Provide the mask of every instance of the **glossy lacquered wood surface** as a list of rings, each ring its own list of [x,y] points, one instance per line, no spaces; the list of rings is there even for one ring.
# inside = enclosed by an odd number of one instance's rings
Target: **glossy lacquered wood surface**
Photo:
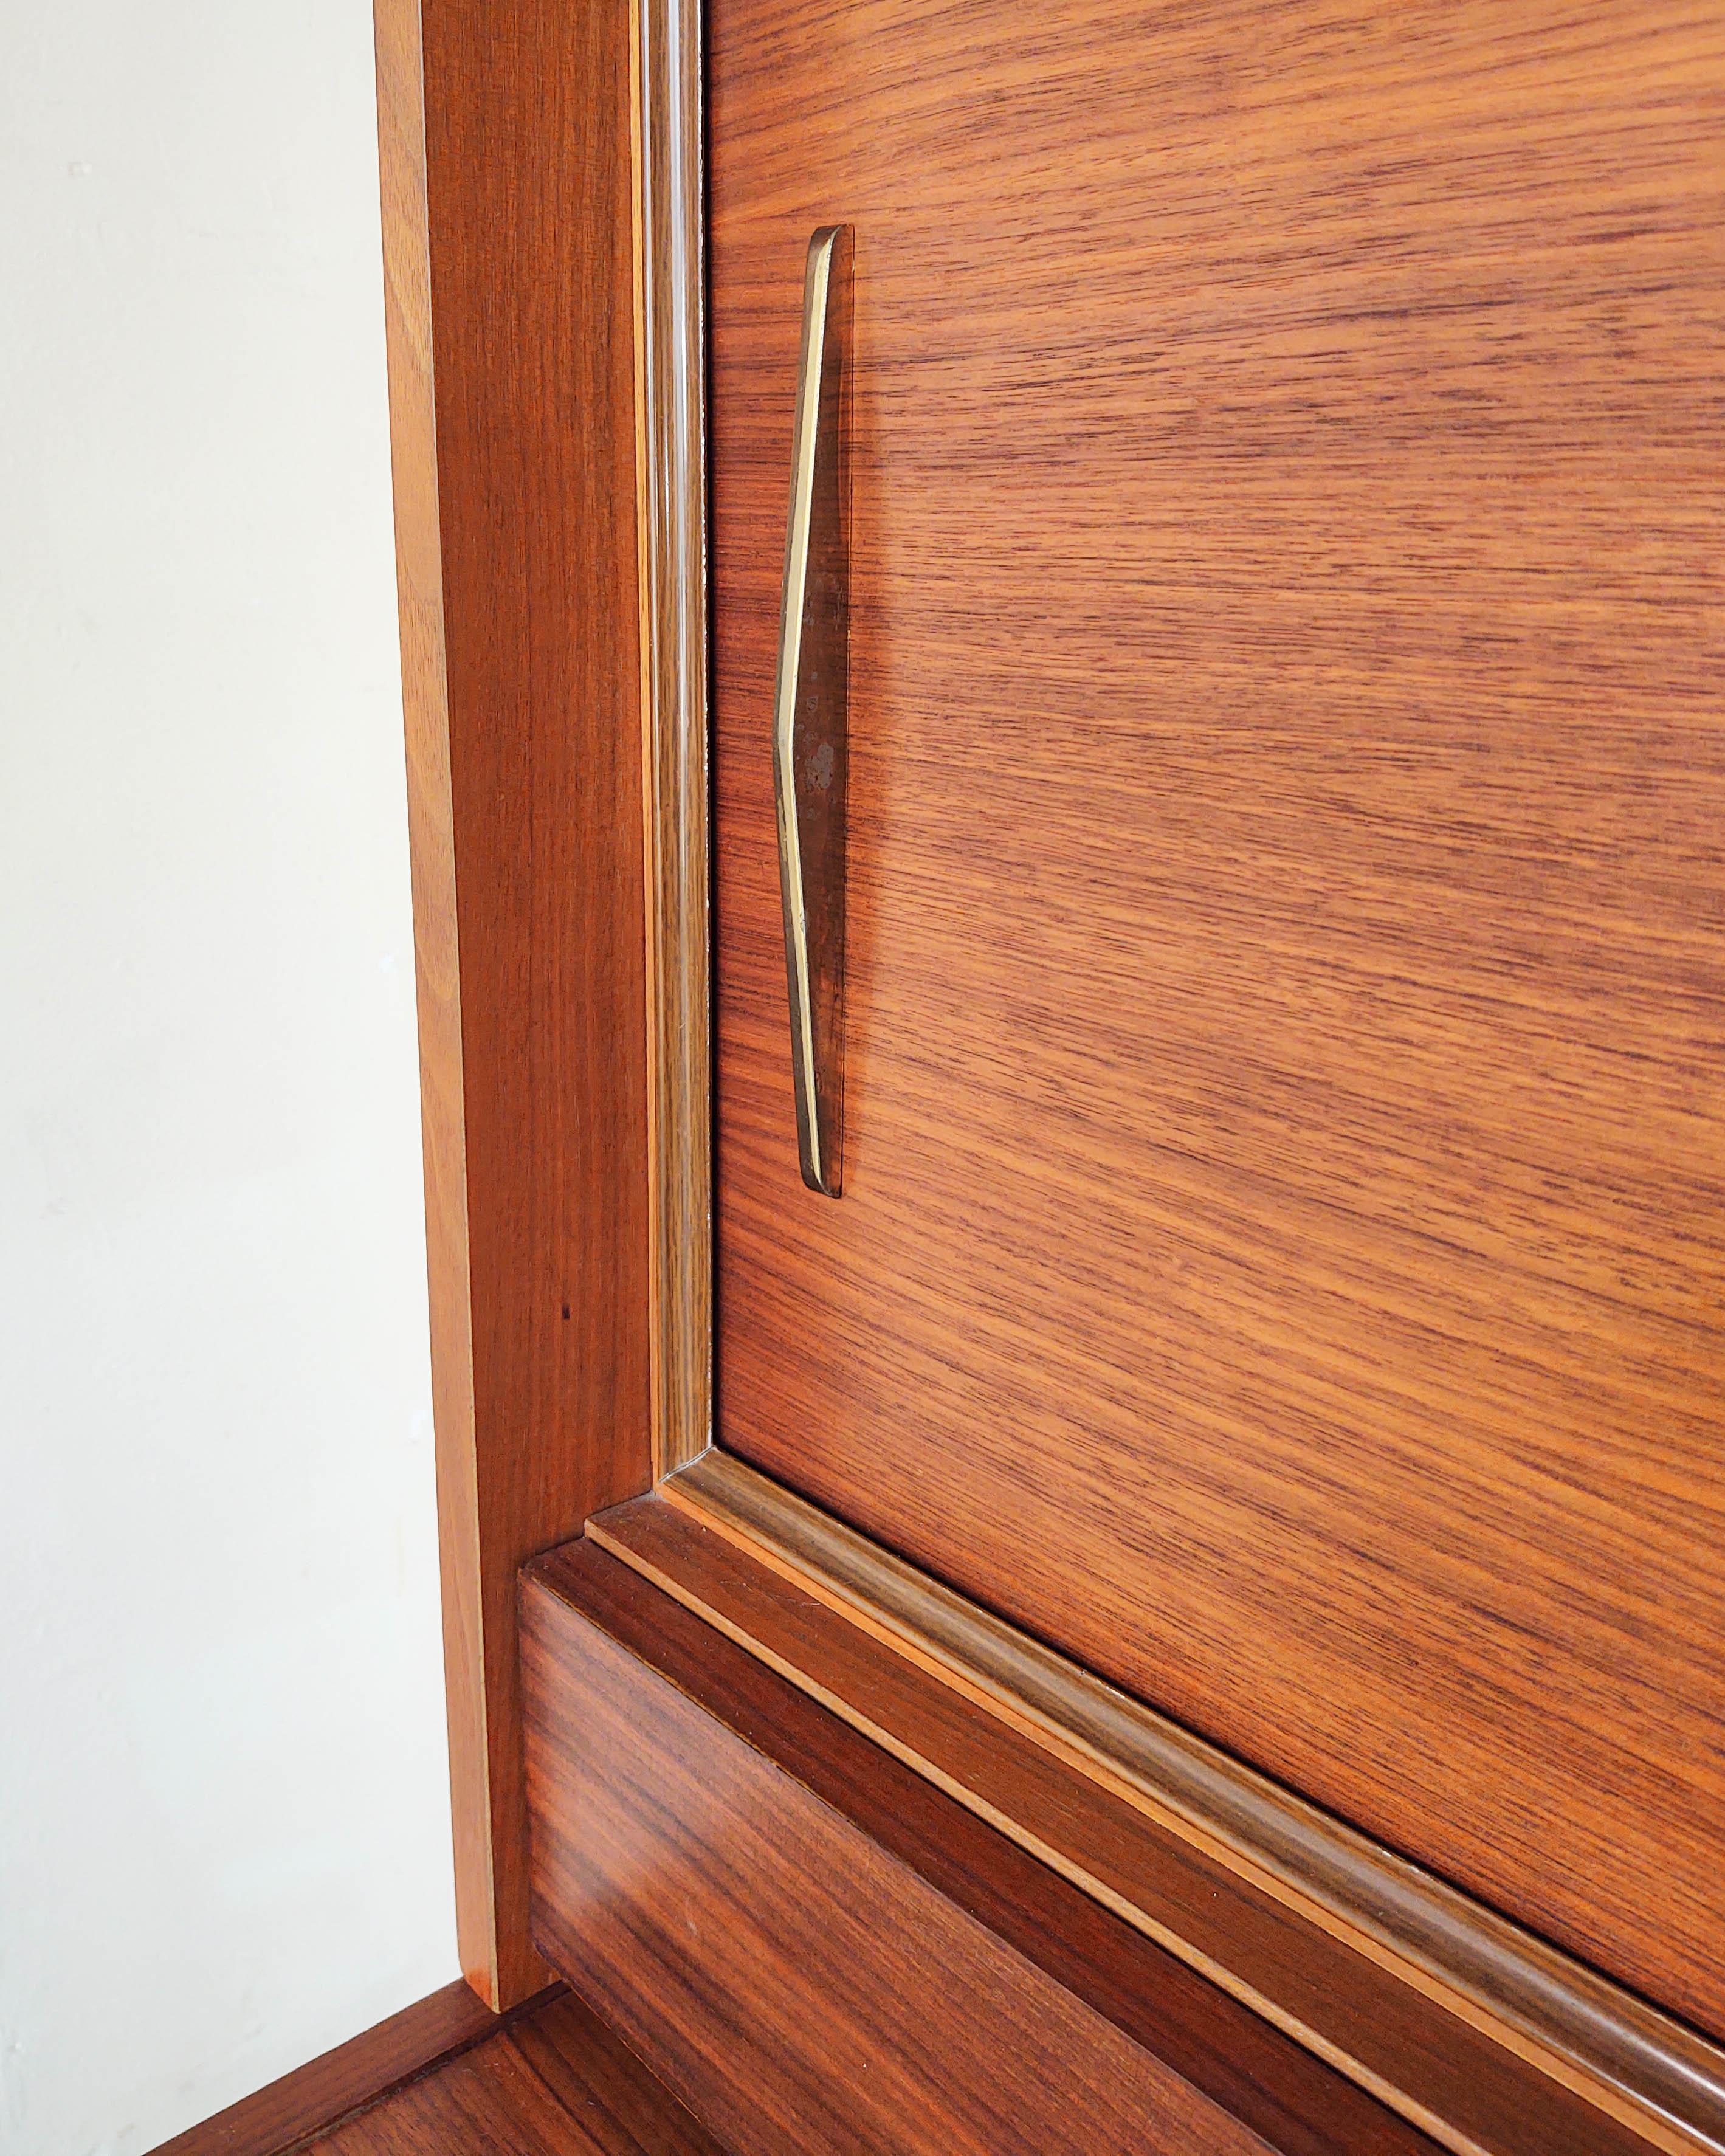
[[[1433,2143],[980,1820],[590,1542],[542,1559],[524,1578],[523,1631],[539,1936],[549,1957],[736,2150],[800,2156],[907,2151],[1231,2151],[1271,2147],[1293,2156],[1430,2156]]]
[[[287,2156],[352,2112],[376,2102],[403,2082],[499,2034],[507,2024],[459,1979],[159,2146],[153,2156]]]
[[[657,1471],[668,1472],[700,1454],[711,1440],[712,1318],[710,981],[710,796],[706,585],[701,0],[642,0],[639,11],[641,326],[641,506],[646,606],[643,658],[645,680],[650,1106],[649,1160],[654,1450]]]
[[[154,2156],[724,2156],[721,2148],[591,2010],[558,1984],[503,2015],[495,2015],[464,1980],[449,1985],[161,2147]]]
[[[620,0],[564,9],[539,0],[377,0],[394,465],[418,984],[440,1525],[459,1924],[464,1969],[495,2005],[520,2000],[546,1980],[528,1937],[514,1580],[522,1558],[577,1532],[588,1512],[650,1481],[647,1276],[645,970],[634,389],[631,6]]]
[[[1217,4],[831,5],[715,0],[710,42],[721,1440],[964,1590],[1632,1985],[1725,2030],[1725,742],[1720,726],[1718,376],[1725,295],[1724,20],[1688,6]],[[856,235],[846,1196],[833,1205],[799,1188],[791,1108],[771,803],[770,710],[803,250],[814,225],[839,218]]]
[[[725,2156],[724,2151],[582,2001],[567,1995],[515,2020],[480,2048],[440,2066],[311,2145],[305,2156]]]

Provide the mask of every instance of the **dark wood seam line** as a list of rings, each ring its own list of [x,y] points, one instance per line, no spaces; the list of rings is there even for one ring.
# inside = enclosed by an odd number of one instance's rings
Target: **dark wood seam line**
[[[495,2025],[459,2040],[427,2061],[382,2086],[372,2093],[270,2152],[270,2156],[293,2156],[377,2107],[380,2104],[495,2041],[519,2022],[562,1997],[568,1987],[560,1980],[498,2016]]]

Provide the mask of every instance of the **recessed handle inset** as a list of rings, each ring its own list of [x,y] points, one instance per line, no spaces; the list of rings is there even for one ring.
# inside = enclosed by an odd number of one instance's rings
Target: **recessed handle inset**
[[[848,373],[851,307],[851,229],[824,226],[811,237],[807,261],[774,719],[774,772],[795,1105],[802,1178],[810,1188],[837,1199],[841,1189],[848,670]]]

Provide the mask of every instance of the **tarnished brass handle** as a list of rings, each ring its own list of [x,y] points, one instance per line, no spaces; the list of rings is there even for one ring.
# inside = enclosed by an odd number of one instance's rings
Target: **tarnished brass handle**
[[[802,1178],[810,1188],[837,1199],[841,1190],[848,668],[848,370],[850,331],[852,235],[850,227],[823,227],[811,237],[807,261],[774,719],[774,772],[795,1105]]]

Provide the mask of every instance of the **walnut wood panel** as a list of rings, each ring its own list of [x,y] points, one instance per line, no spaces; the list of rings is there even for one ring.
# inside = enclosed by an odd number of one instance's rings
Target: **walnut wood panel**
[[[576,2123],[536,2076],[506,2050],[489,2046],[426,2080],[413,2084],[374,2110],[362,2114],[316,2144],[310,2156],[468,2156],[475,2150],[509,2156],[599,2156],[600,2145]]]
[[[548,1955],[670,2083],[738,2151],[818,2156],[829,2151],[1235,2150],[1431,2152],[1426,2138],[590,1543],[541,1559],[523,1583],[538,1933]]]
[[[579,1999],[569,1996],[555,2007],[514,2025],[508,2040],[514,2051],[610,2156],[725,2156],[721,2145]]]
[[[515,1626],[515,1574],[522,1558],[577,1532],[588,1511],[649,1482],[644,933],[635,449],[630,6],[619,0],[560,8],[547,0],[378,0],[377,16],[392,397],[418,976],[442,1558],[459,1931],[464,1969],[494,2005],[527,1996],[546,1977],[529,1941]]]
[[[968,1594],[1631,1985],[1725,2032],[1725,1584],[1724,1286],[1725,741],[1720,729],[1718,359],[1725,290],[1724,20],[1686,5],[1206,5],[713,3],[708,54],[717,896],[719,1434],[723,1442]],[[835,1205],[799,1188],[790,1099],[768,744],[802,258],[811,227],[841,217],[856,227],[846,1196]]]

